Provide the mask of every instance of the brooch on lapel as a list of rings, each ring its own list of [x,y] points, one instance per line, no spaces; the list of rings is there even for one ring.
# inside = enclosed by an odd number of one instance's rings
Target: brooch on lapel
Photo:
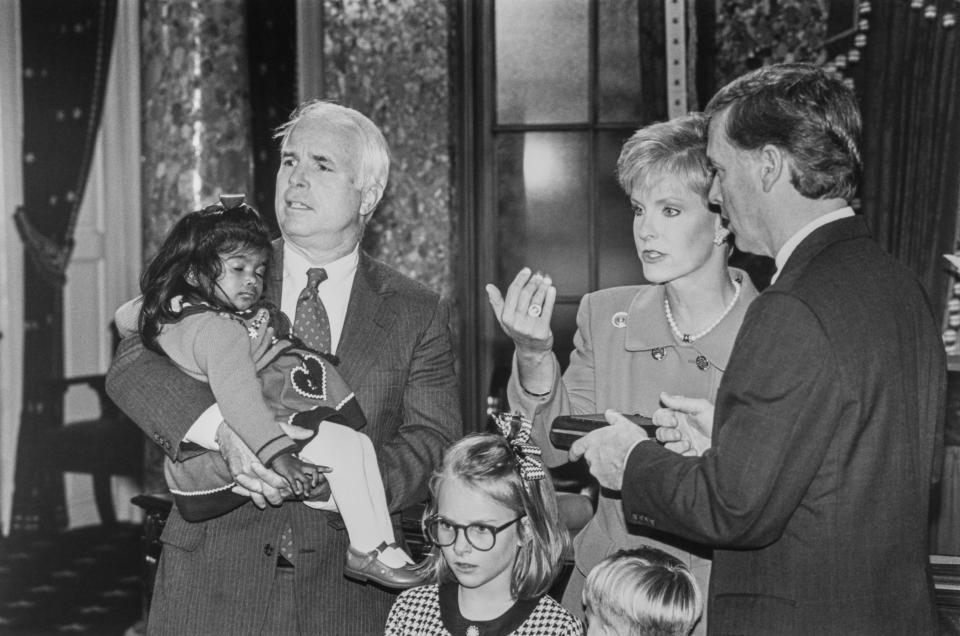
[[[327,396],[326,369],[321,358],[312,354],[300,354],[302,364],[291,370],[291,381],[297,393],[304,397],[311,398],[315,400],[324,401]]]

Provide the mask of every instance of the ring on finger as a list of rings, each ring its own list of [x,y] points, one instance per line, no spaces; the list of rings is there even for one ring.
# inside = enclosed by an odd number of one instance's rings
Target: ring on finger
[[[539,317],[542,312],[542,306],[539,304],[531,304],[529,307],[527,312],[529,316],[534,317]]]

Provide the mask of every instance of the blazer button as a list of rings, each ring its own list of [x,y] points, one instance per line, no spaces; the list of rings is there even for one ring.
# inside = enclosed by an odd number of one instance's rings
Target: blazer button
[[[274,547],[270,544],[269,543],[264,545],[264,554],[269,557],[273,555],[274,553]]]

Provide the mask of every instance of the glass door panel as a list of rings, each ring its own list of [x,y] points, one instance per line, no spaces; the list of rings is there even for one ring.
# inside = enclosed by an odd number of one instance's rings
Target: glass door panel
[[[495,5],[495,63],[497,124],[527,124],[580,123],[588,121],[589,105],[589,0],[496,0]]]
[[[600,36],[597,43],[598,53],[598,120],[602,122],[634,122],[642,117],[639,24],[637,0],[606,0],[598,3],[598,23]]]
[[[498,284],[505,288],[523,265],[549,273],[562,295],[581,295],[590,290],[589,134],[580,132],[531,132],[527,133],[504,133],[497,136],[496,145],[499,271]]]

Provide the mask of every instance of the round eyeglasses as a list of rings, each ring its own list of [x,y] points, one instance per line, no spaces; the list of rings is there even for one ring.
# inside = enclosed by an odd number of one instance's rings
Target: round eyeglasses
[[[494,547],[497,535],[527,515],[523,514],[500,526],[496,527],[483,524],[473,524],[467,525],[455,524],[439,515],[434,515],[425,520],[424,527],[428,537],[436,546],[445,547],[455,544],[458,532],[462,530],[467,541],[474,549],[481,551],[489,551]]]

